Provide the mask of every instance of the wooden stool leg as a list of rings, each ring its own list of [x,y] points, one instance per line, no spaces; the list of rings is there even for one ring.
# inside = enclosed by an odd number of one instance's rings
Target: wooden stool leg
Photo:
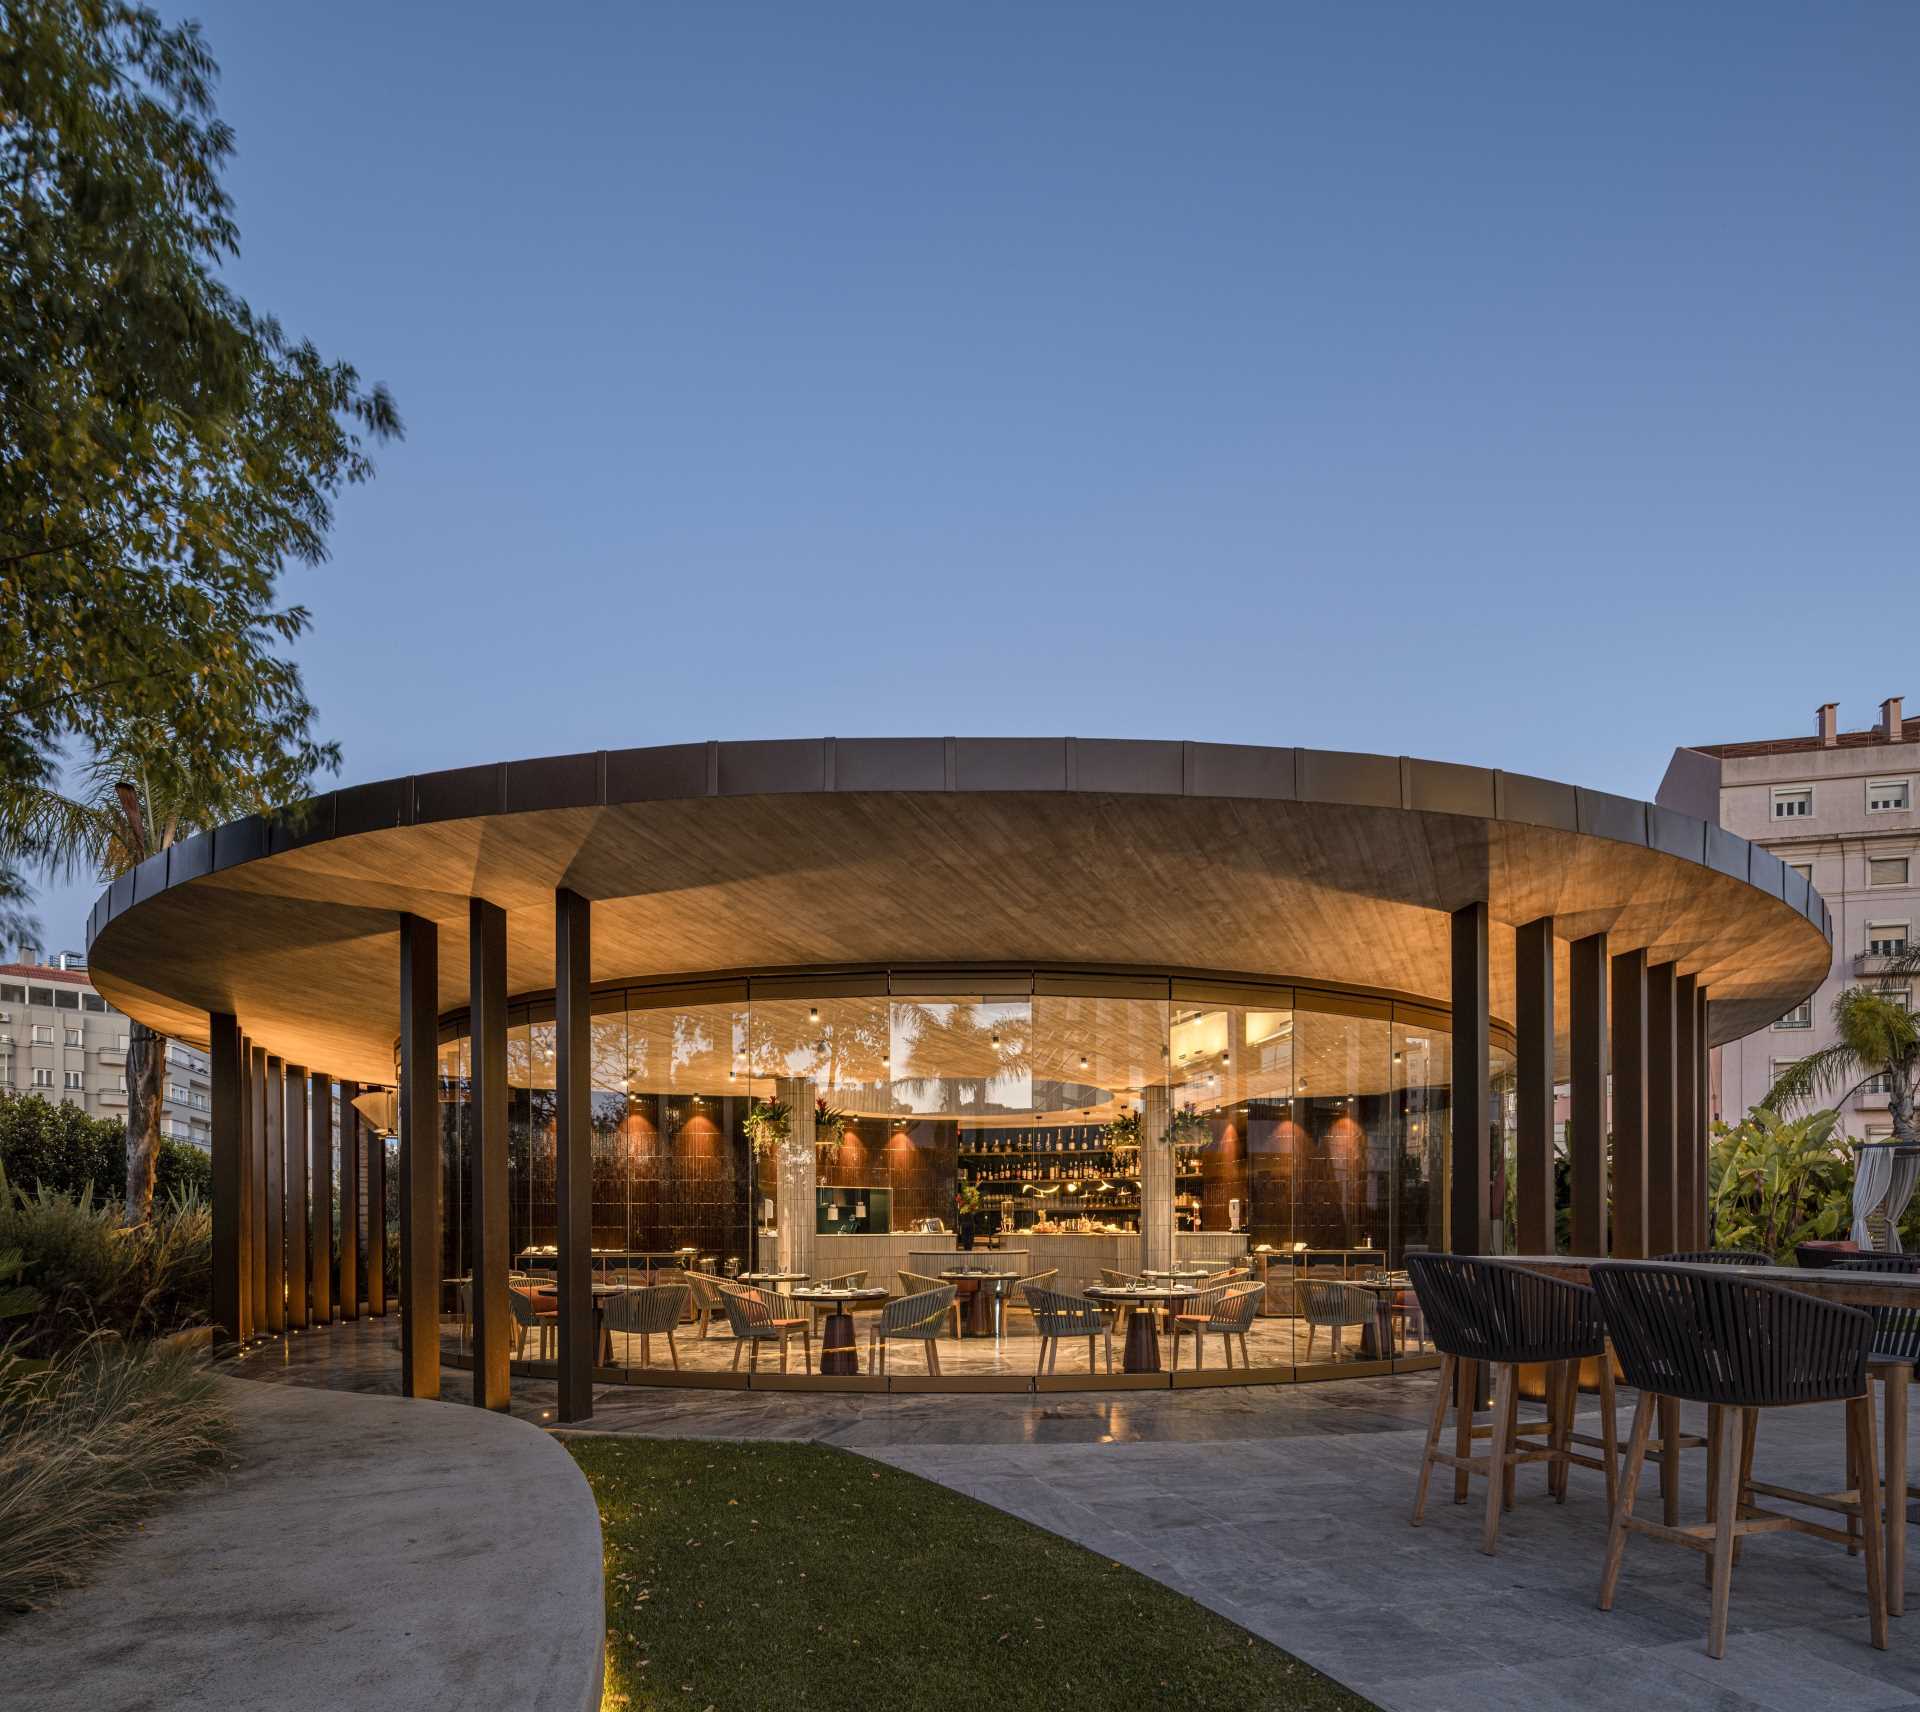
[[[1711,1404],[1708,1409],[1707,1446],[1706,1511],[1708,1522],[1718,1522],[1719,1469],[1721,1452],[1721,1405]],[[1711,1588],[1715,1561],[1709,1553],[1702,1561],[1703,1580]]]
[[[1509,1468],[1507,1457],[1511,1441],[1517,1370],[1515,1363],[1498,1364],[1487,1467],[1488,1489],[1481,1550],[1488,1555],[1496,1554],[1499,1519],[1506,1493]]]
[[[1617,1401],[1610,1348],[1605,1348],[1601,1354],[1599,1388],[1602,1411],[1602,1428],[1604,1473],[1608,1511],[1610,1517],[1618,1497],[1620,1450],[1618,1440]]]
[[[1744,1411],[1723,1407],[1717,1427],[1718,1449],[1715,1497],[1715,1538],[1710,1561],[1712,1595],[1707,1653],[1716,1660],[1724,1656],[1733,1563],[1734,1530],[1738,1515],[1736,1487],[1745,1423]]]
[[[1514,1375],[1507,1415],[1502,1432],[1502,1441],[1509,1453],[1517,1448],[1517,1434],[1519,1399],[1519,1378],[1517,1366],[1510,1365]],[[1506,1463],[1502,1475],[1502,1500],[1504,1508],[1511,1509],[1514,1505],[1518,1464]]]
[[[1751,1495],[1752,1471],[1760,1417],[1759,1408],[1748,1408],[1743,1411],[1740,1468],[1736,1493],[1737,1514],[1743,1515]],[[1741,1559],[1744,1540],[1736,1535],[1734,1546],[1734,1562],[1737,1567]]]
[[[1455,1455],[1463,1459],[1470,1457],[1472,1449],[1472,1426],[1475,1404],[1476,1363],[1462,1358],[1455,1366],[1456,1396],[1455,1439]],[[1455,1471],[1455,1504],[1462,1504],[1467,1500],[1469,1472],[1462,1466]]]
[[[1848,1429],[1861,1479],[1862,1547],[1866,1560],[1871,1640],[1876,1649],[1887,1648],[1887,1605],[1877,1459],[1875,1454],[1873,1413],[1870,1393],[1847,1404]]]
[[[1883,1442],[1885,1502],[1883,1506],[1887,1603],[1888,1614],[1898,1616],[1904,1613],[1904,1592],[1907,1516],[1908,1451],[1907,1446],[1909,1389],[1913,1371],[1911,1363],[1893,1363],[1885,1371],[1884,1425]]]
[[[1651,1393],[1643,1392],[1639,1396],[1628,1444],[1625,1468],[1619,1485],[1618,1498],[1611,1511],[1608,1541],[1598,1602],[1599,1610],[1611,1610],[1624,1552],[1627,1519],[1631,1516],[1644,1463],[1655,1403]]]
[[[1435,1455],[1453,1388],[1456,1359],[1453,1355],[1443,1355],[1420,1466],[1411,1524],[1416,1527],[1422,1524]]]
[[[1668,1526],[1678,1526],[1680,1518],[1680,1460],[1679,1435],[1680,1407],[1677,1399],[1662,1398],[1660,1412],[1660,1433],[1662,1444],[1660,1476],[1664,1523]]]

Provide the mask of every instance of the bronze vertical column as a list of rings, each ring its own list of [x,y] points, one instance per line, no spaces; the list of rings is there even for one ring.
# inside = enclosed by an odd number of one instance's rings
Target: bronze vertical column
[[[1708,1158],[1712,1142],[1711,1113],[1712,1098],[1708,991],[1704,984],[1697,984],[1695,1044],[1696,1062],[1695,1113],[1696,1181],[1700,1189],[1700,1199],[1693,1242],[1703,1249],[1712,1241],[1712,1209],[1708,1194],[1709,1175]]]
[[[1555,1047],[1555,942],[1553,917],[1544,917],[1522,925],[1516,932],[1516,1240],[1518,1253],[1549,1254],[1555,1251],[1554,1128]]]
[[[1694,1249],[1702,1246],[1697,1234],[1705,1191],[1704,1166],[1699,1119],[1698,988],[1696,975],[1677,978],[1674,1003],[1677,1124],[1675,1218],[1675,1249]]]
[[[285,1168],[287,1185],[286,1258],[288,1326],[305,1330],[311,1323],[307,1296],[310,1279],[308,1253],[310,1202],[307,1175],[307,1082],[305,1068],[288,1065],[285,1072],[284,1099]]]
[[[400,1297],[403,1395],[430,1399],[439,1395],[439,1307],[441,1268],[438,1209],[441,1151],[437,1025],[438,991],[437,925],[410,913],[401,917],[401,1007],[399,1113],[400,1143]]]
[[[387,1231],[387,1135],[361,1117],[355,1123],[364,1165],[363,1257],[362,1266],[368,1315],[383,1318],[387,1311]]]
[[[1682,1241],[1678,1204],[1680,1179],[1684,1173],[1678,1095],[1677,969],[1671,961],[1650,965],[1647,974],[1647,1244],[1650,1257],[1669,1253],[1686,1246]]]
[[[278,1328],[269,1318],[269,1194],[266,1151],[266,1056],[264,1048],[248,1043],[248,1112],[253,1230],[252,1261],[253,1326],[256,1337]]]
[[[1647,958],[1644,948],[1612,957],[1611,1078],[1613,1255],[1618,1258],[1640,1259],[1648,1255],[1647,1236]]]
[[[319,1071],[309,1075],[307,1097],[309,1164],[312,1202],[309,1307],[312,1323],[325,1326],[333,1320],[334,1240],[335,1225],[331,1095],[331,1079]]]
[[[244,1080],[241,1067],[241,1042],[237,1020],[229,1013],[213,1013],[209,1019],[212,1239],[210,1308],[213,1341],[217,1350],[233,1346],[246,1337],[249,1298],[245,1241]]]
[[[506,915],[500,907],[477,898],[470,900],[470,1154],[468,1162],[474,1404],[504,1411],[510,1402],[508,1270],[510,1262],[508,1224],[508,1141]]]
[[[564,1422],[591,1419],[594,1344],[591,1284],[591,1021],[589,1000],[591,929],[589,900],[565,887],[556,890],[556,1072],[558,1247],[558,1418]]]
[[[338,1118],[340,1225],[338,1284],[338,1299],[342,1320],[358,1321],[363,1298],[361,1262],[363,1171],[358,1129],[358,1115],[352,1103],[360,1091],[357,1082],[343,1079],[340,1084]]]
[[[1452,1054],[1451,1077],[1452,1143],[1449,1200],[1449,1249],[1456,1254],[1484,1255],[1495,1251],[1490,1205],[1493,1174],[1489,1072],[1489,925],[1487,904],[1478,901],[1453,911],[1451,918],[1451,958]]]
[[[266,1056],[262,1086],[266,1196],[265,1252],[266,1262],[266,1332],[277,1335],[285,1332],[287,1321],[286,1254],[285,1250],[286,1192],[283,1122],[284,1068],[278,1056]]]
[[[1569,999],[1571,1046],[1571,1094],[1568,1138],[1571,1182],[1571,1251],[1583,1257],[1605,1257],[1608,1251],[1607,1080],[1608,1070],[1607,935],[1595,934],[1572,941],[1569,956]]]

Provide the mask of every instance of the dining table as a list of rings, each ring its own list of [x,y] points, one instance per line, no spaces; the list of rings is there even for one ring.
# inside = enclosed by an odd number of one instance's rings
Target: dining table
[[[1902,1362],[1876,1363],[1885,1380],[1883,1489],[1885,1497],[1886,1584],[1889,1614],[1900,1615],[1904,1609],[1904,1573],[1909,1496],[1908,1405],[1914,1364]],[[1920,1275],[1772,1265],[1732,1265],[1712,1263],[1698,1269],[1792,1290],[1860,1309],[1893,1308],[1920,1313]],[[1661,1468],[1664,1517],[1670,1526],[1678,1517],[1678,1403],[1661,1415]],[[1589,1267],[1600,1262],[1593,1256],[1519,1254],[1497,1257],[1503,1262],[1582,1285],[1590,1283]],[[1683,1263],[1670,1263],[1683,1270],[1694,1270]]]
[[[855,1376],[860,1370],[853,1312],[882,1308],[889,1298],[889,1292],[882,1286],[800,1286],[789,1293],[791,1301],[807,1307],[825,1306],[830,1308],[823,1327],[818,1372],[830,1376]]]
[[[953,1267],[936,1274],[941,1280],[955,1284],[957,1302],[961,1305],[961,1336],[993,1336],[997,1330],[1004,1284],[1021,1276],[1016,1270],[1004,1268],[970,1267]]]
[[[1154,1373],[1162,1371],[1156,1313],[1163,1310],[1170,1318],[1198,1292],[1175,1283],[1134,1282],[1124,1285],[1087,1286],[1083,1294],[1093,1302],[1140,1309],[1129,1315],[1123,1350],[1123,1371],[1129,1373]]]

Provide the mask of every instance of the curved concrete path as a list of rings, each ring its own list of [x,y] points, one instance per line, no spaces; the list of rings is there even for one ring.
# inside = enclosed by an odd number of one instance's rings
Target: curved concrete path
[[[386,1712],[497,1708],[598,1712],[603,1666],[602,1546],[597,1510],[583,1475],[561,1445],[529,1423],[463,1406],[222,1380],[238,1426],[225,1472],[186,1492],[100,1560],[93,1584],[0,1628],[0,1703],[43,1712],[123,1712],[181,1706],[216,1712],[273,1707],[371,1707]]]

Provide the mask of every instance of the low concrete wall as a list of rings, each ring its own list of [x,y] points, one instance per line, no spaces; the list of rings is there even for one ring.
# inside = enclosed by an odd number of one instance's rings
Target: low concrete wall
[[[377,1707],[389,1712],[490,1708],[598,1712],[604,1649],[602,1546],[597,1508],[583,1476],[563,1447],[531,1424],[467,1407],[224,1379],[221,1386],[240,1426],[224,1472],[186,1493],[100,1561],[94,1583],[0,1629],[0,1703],[43,1712],[118,1712],[179,1705],[215,1712],[268,1707]]]

